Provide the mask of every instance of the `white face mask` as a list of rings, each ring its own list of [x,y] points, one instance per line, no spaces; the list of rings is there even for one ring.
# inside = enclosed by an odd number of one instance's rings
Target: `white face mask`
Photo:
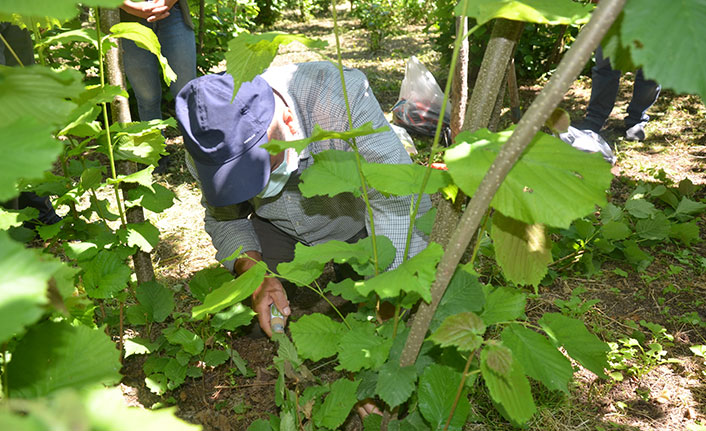
[[[289,179],[292,173],[298,169],[299,157],[298,153],[292,148],[289,148],[285,150],[284,158],[281,164],[270,174],[270,178],[264,189],[256,196],[260,198],[269,198],[278,195],[282,190]]]

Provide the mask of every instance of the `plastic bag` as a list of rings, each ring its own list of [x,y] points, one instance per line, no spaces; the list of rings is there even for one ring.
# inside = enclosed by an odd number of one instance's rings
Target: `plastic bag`
[[[559,135],[562,140],[573,147],[582,151],[591,153],[600,152],[605,160],[611,164],[615,164],[616,158],[609,145],[599,134],[589,130],[581,130],[569,125],[568,131]]]
[[[434,136],[439,118],[444,97],[443,92],[431,73],[416,57],[412,56],[407,62],[405,76],[401,85],[399,98],[392,110],[393,114],[393,123],[402,127],[413,133]],[[450,104],[447,104],[444,119],[444,125],[448,127],[450,120]]]

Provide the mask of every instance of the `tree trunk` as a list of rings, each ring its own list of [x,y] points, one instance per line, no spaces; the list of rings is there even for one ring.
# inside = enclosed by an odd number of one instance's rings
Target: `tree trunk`
[[[459,52],[451,89],[451,103],[452,109],[451,113],[450,126],[452,138],[454,138],[461,130],[465,116],[468,97],[468,77],[469,55],[469,42],[467,38],[463,38]],[[468,17],[456,17],[456,29],[457,27],[456,38],[462,38],[468,32]]]
[[[126,89],[125,80],[119,47],[113,47],[105,54],[106,70],[108,81],[111,85],[119,86],[124,90]],[[154,280],[154,272],[150,254],[139,250],[133,256],[134,267],[138,283],[142,283]],[[127,98],[117,95],[111,103],[111,115],[113,123],[128,123],[132,121]],[[107,35],[111,27],[119,22],[119,13],[117,9],[101,9],[101,20],[100,24],[103,32]],[[128,223],[141,223],[145,221],[142,207],[137,206],[126,210],[126,218]],[[136,163],[125,161],[119,161],[116,167],[118,173],[128,175],[137,171]],[[124,197],[129,189],[137,185],[122,183],[121,188]]]
[[[474,131],[488,126],[495,108],[495,104],[503,84],[508,63],[511,59],[525,23],[521,22],[502,19],[497,19],[493,27],[491,38],[486,49],[481,66],[467,109],[463,130]]]
[[[453,275],[460,260],[498,188],[522,153],[562,99],[624,6],[626,0],[602,0],[594,11],[590,21],[582,30],[547,85],[525,113],[511,137],[503,147],[481,182],[453,235],[451,241],[438,266],[436,277],[431,289],[432,300],[430,304],[422,302],[413,320],[411,329],[400,359],[400,365],[404,367],[415,363],[435,311]],[[491,111],[495,101],[494,98],[489,102]],[[506,63],[498,70],[506,70]],[[502,79],[504,74],[496,72]],[[471,110],[475,107],[471,103]]]

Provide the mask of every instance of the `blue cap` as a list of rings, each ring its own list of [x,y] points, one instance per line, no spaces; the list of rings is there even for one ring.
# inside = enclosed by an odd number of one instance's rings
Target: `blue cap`
[[[262,77],[257,76],[250,82],[242,83],[233,102],[233,77],[223,73],[202,76],[187,83],[178,94],[176,100],[176,118],[183,136],[185,147],[193,159],[201,184],[202,191],[208,203],[213,206],[225,206],[243,202],[255,196],[262,191],[269,180],[270,172],[270,154],[260,146],[268,141],[267,131],[273,118],[275,103],[272,89]]]

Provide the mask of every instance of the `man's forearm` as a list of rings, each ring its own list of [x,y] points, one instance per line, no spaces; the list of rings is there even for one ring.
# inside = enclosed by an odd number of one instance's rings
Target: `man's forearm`
[[[248,257],[242,257],[236,260],[233,267],[235,275],[240,275],[262,260],[262,256],[259,252],[255,251],[247,251],[243,253]]]

